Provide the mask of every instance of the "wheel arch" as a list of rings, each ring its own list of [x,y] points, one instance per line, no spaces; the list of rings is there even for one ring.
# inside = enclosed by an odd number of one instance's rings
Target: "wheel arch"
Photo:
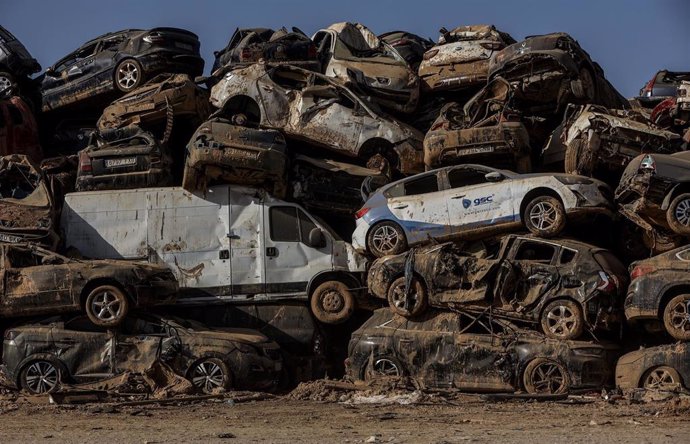
[[[347,285],[349,289],[358,288],[363,286],[363,281],[351,272],[335,270],[327,270],[319,273],[312,277],[307,286],[307,291],[308,299],[310,302],[316,288],[325,282],[330,281],[336,281],[341,282]],[[355,293],[362,291],[360,290],[355,290]]]
[[[223,103],[222,110],[225,113],[240,112],[245,112],[256,118],[256,121],[260,124],[263,119],[263,114],[260,106],[256,99],[246,94],[239,94],[231,97]]]
[[[681,372],[675,367],[666,363],[656,363],[651,365],[640,373],[639,379],[637,382],[637,388],[644,388],[644,382],[650,373],[655,370],[662,367],[667,367],[673,369],[678,375],[680,385],[684,388],[687,388],[686,383]]]
[[[21,384],[21,375],[23,371],[30,363],[41,360],[48,361],[59,367],[61,374],[61,382],[71,381],[71,375],[65,363],[59,359],[56,355],[48,353],[36,353],[38,354],[33,354],[23,359],[17,367],[16,373],[14,375],[14,381],[18,389],[22,389]]]
[[[667,305],[671,299],[679,295],[684,294],[690,294],[690,283],[682,283],[677,285],[673,285],[666,289],[662,292],[662,296],[658,299],[657,310],[657,315],[659,320],[663,320],[663,313]]]

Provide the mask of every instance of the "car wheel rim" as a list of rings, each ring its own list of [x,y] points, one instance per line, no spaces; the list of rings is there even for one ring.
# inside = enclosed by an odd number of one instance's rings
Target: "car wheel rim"
[[[656,369],[650,372],[646,379],[645,384],[645,388],[650,389],[665,389],[674,388],[677,386],[677,382],[672,374],[666,369],[660,368],[661,369]]]
[[[401,376],[400,370],[396,364],[396,363],[389,359],[382,358],[375,361],[373,366],[374,374],[382,376]]]
[[[218,388],[223,388],[225,377],[220,366],[213,362],[205,361],[195,366],[194,374],[192,378],[192,382],[194,386],[208,392],[210,392]]]
[[[690,299],[678,301],[672,308],[671,306],[670,317],[671,325],[676,329],[680,331],[686,332],[690,331],[690,311],[688,307],[690,304]]]
[[[323,294],[320,299],[321,305],[324,310],[329,313],[337,313],[341,311],[345,305],[344,300],[341,294],[338,291],[332,290]]]
[[[533,371],[532,380],[534,388],[537,393],[558,393],[563,390],[565,382],[565,378],[558,364],[546,362],[538,365]]]
[[[118,84],[124,89],[129,89],[133,87],[137,82],[139,78],[139,70],[136,65],[130,62],[122,64],[118,70],[117,76]]]
[[[398,309],[406,312],[410,312],[417,304],[419,299],[419,295],[413,282],[409,289],[409,294],[406,294],[405,289],[405,285],[399,285],[393,289],[393,293],[392,300],[394,307]]]
[[[373,236],[373,242],[374,246],[378,251],[383,252],[388,252],[394,250],[399,240],[398,232],[392,227],[388,226],[378,227]]]
[[[30,391],[40,394],[48,392],[55,388],[59,381],[59,374],[57,368],[49,362],[43,361],[39,361],[30,365],[26,373],[26,384]]]
[[[547,230],[551,228],[555,225],[558,213],[556,207],[552,204],[548,202],[538,202],[530,211],[529,218],[533,226],[540,230]]]
[[[547,325],[550,332],[555,335],[565,337],[570,335],[575,329],[577,322],[577,316],[566,306],[561,305],[554,307],[548,312],[546,317],[547,321]]]
[[[111,321],[118,318],[121,312],[122,306],[121,302],[116,295],[109,291],[103,291],[94,297],[92,304],[92,310],[98,319],[105,321]]]
[[[681,224],[686,227],[690,226],[690,199],[686,199],[680,201],[677,205],[674,212],[675,217],[677,221]]]
[[[8,89],[12,86],[12,82],[9,78],[4,76],[0,76],[0,93],[5,93],[7,89]]]

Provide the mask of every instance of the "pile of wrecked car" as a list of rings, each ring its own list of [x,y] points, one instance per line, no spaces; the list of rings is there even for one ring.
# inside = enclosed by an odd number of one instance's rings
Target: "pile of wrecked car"
[[[63,385],[94,382],[162,366],[206,394],[238,388],[271,390],[328,373],[358,380],[408,376],[421,388],[550,394],[607,388],[689,389],[690,290],[690,158],[690,82],[687,73],[660,71],[635,100],[625,100],[606,78],[603,70],[571,36],[561,32],[518,40],[490,24],[442,28],[437,42],[401,30],[377,35],[361,24],[344,22],[319,30],[311,37],[298,29],[238,28],[215,58],[211,74],[204,78],[199,38],[190,31],[165,27],[108,33],[89,41],[30,80],[41,67],[9,32],[0,27],[0,325],[4,332],[3,371],[12,384],[33,394],[52,393]]]

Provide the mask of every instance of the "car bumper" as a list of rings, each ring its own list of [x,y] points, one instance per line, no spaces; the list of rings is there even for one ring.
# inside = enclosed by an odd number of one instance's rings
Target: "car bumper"
[[[352,241],[351,245],[358,253],[365,254],[367,250],[366,247],[366,237],[371,226],[364,220],[361,219],[357,221],[357,224],[352,236]]]
[[[116,190],[121,189],[143,188],[155,186],[168,186],[171,182],[171,171],[161,168],[151,168],[150,170],[139,172],[117,174],[97,175],[82,175],[77,177],[76,186],[76,191]]]
[[[448,64],[444,65],[420,67],[419,74],[420,74],[422,91],[440,91],[462,89],[470,87],[483,85],[487,82],[489,59],[465,63]]]
[[[215,149],[211,148],[191,149],[184,168],[197,170],[220,169],[213,176],[223,177],[229,180],[243,180],[242,184],[258,184],[264,182],[266,178],[283,179],[285,173],[287,158],[285,154],[276,150],[256,150],[233,147]],[[261,173],[248,175],[242,172],[256,172]]]

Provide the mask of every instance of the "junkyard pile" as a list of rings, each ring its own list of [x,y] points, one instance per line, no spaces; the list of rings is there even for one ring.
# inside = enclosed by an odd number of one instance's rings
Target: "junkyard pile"
[[[308,37],[298,29],[238,29],[217,56],[210,77],[204,77],[197,35],[180,29],[127,30],[98,36],[30,80],[42,68],[10,33],[0,27],[0,325],[4,331],[3,372],[9,384],[35,395],[83,388],[165,396],[200,390],[213,395],[229,389],[270,390],[325,376],[368,381],[405,376],[414,389],[453,389],[553,395],[615,388],[679,390],[690,388],[690,245],[690,158],[690,73],[659,71],[635,99],[625,100],[607,80],[601,67],[566,33],[532,36],[521,42],[489,25],[442,29],[437,43],[400,30],[377,36],[361,24],[337,23]]]

